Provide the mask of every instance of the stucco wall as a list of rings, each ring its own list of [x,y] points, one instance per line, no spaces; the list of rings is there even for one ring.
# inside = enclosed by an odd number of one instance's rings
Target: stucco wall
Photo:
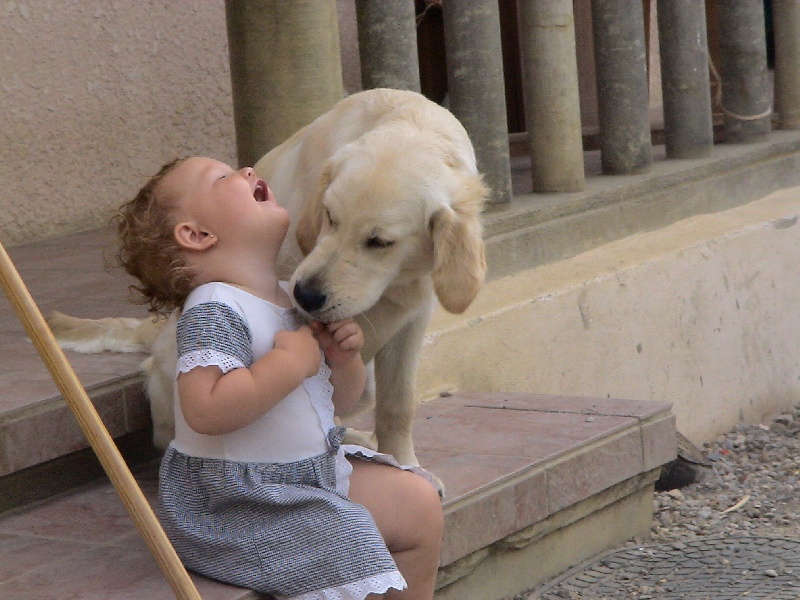
[[[423,349],[418,376],[418,395],[425,400],[446,389],[499,392],[512,391],[672,402],[678,430],[698,445],[732,429],[738,422],[755,423],[788,409],[800,400],[800,319],[797,315],[800,280],[795,274],[800,257],[800,188],[790,188],[728,211],[692,217],[664,228],[615,241],[582,254],[487,283],[472,306],[462,315],[450,315],[439,309],[435,314]]]
[[[1,32],[3,109],[0,113],[0,208],[0,237],[9,245],[105,223],[115,207],[135,193],[145,178],[172,156],[189,153],[205,154],[231,161],[235,157],[230,83],[223,3],[199,0],[174,2],[43,1],[3,2]]]
[[[0,2],[0,87],[2,94],[0,124],[0,241],[9,246],[107,223],[115,208],[135,193],[146,178],[175,155],[203,154],[234,164],[236,159],[224,2],[196,0],[125,2],[102,0],[33,0]],[[354,18],[354,0],[337,0],[347,41],[342,44],[345,89],[352,91],[360,86]]]

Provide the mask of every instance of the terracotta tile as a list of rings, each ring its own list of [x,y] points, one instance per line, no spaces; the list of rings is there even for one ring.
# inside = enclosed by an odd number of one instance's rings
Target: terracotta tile
[[[0,474],[7,474],[13,472],[9,460],[10,447],[5,436],[2,435],[2,429],[0,426]]]
[[[521,457],[512,457],[471,453],[457,454],[440,452],[437,458],[427,459],[426,455],[422,455],[425,460],[421,459],[422,465],[441,479],[446,487],[446,494],[444,500],[445,509],[463,500],[468,496],[483,493],[494,485],[512,478],[520,472],[531,468],[532,460]]]
[[[582,415],[566,413],[556,413],[486,408],[464,407],[445,416],[415,423],[416,445],[421,448],[506,456],[519,456],[543,460],[553,457],[581,441],[588,441],[612,434],[636,422],[632,418],[598,416],[589,421]]]
[[[417,416],[421,419],[428,419],[446,415],[453,411],[457,411],[470,404],[470,397],[461,393],[454,393],[452,396],[438,397],[428,401],[420,403],[417,408]]]
[[[111,485],[106,483],[97,483],[43,504],[4,518],[0,521],[0,533],[15,534],[94,544],[108,543],[137,531],[133,521]]]
[[[90,389],[99,385],[105,385],[140,372],[139,365],[147,356],[140,353],[128,353],[106,352],[95,354],[83,354],[72,351],[66,351],[65,355],[84,386]]]
[[[661,466],[674,459],[677,453],[676,443],[677,445],[675,422],[675,415],[669,414],[663,418],[650,422],[643,423],[641,427],[642,435],[643,457],[644,469],[649,470]]]
[[[0,422],[4,421],[7,416],[22,409],[55,400],[60,399],[60,393],[48,372],[44,370],[35,372],[18,370],[14,371],[0,372],[0,416]]]
[[[445,514],[445,532],[442,551],[442,565],[448,564],[547,517],[547,493],[544,471],[522,473],[517,479],[499,486],[488,495],[471,500]]]
[[[58,404],[34,414],[30,414],[6,423],[0,426],[0,434],[7,439],[7,466],[13,472],[77,450],[88,447],[88,443],[74,415],[67,405],[59,401]],[[92,399],[97,412],[111,435],[117,437],[126,433],[123,409],[118,393],[112,391]]]
[[[587,498],[600,491],[642,472],[643,461],[640,432],[638,428],[632,428],[615,438],[597,444],[581,446],[579,450],[553,465],[548,465],[546,469],[548,502],[548,509],[551,514]]]
[[[7,423],[0,427],[0,437],[7,439],[6,471],[0,473],[2,475],[34,465],[67,453],[76,451],[88,445],[77,423],[67,407],[62,406]]]
[[[135,472],[134,475],[140,488],[154,509],[154,511],[157,503],[158,483],[158,464],[152,464]]]
[[[174,596],[170,587],[144,543],[135,539],[128,547],[102,547],[71,553],[63,561],[45,566],[4,583],[0,583],[0,597],[18,600],[41,600],[45,598],[78,598],[85,600],[173,600]],[[255,597],[249,592],[193,575],[198,591],[204,600],[236,600]]]
[[[58,562],[76,551],[90,546],[74,540],[56,540],[33,536],[0,533],[0,585],[9,579],[18,577],[33,570]]]
[[[523,393],[488,393],[460,392],[454,396],[460,397],[466,405],[473,406],[500,407],[551,412],[567,412],[591,415],[624,416],[644,418],[652,414],[666,410],[671,406],[667,403],[636,400],[605,398],[592,398],[569,396],[527,394]]]

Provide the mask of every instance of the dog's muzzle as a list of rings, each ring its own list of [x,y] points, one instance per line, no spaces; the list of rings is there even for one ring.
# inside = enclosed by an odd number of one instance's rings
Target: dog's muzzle
[[[293,293],[294,298],[299,306],[308,313],[312,313],[322,308],[325,304],[328,296],[320,291],[316,283],[312,280],[305,282],[299,280],[295,282]]]

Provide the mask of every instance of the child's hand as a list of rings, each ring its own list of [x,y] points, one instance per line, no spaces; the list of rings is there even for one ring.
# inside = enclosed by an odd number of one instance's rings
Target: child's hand
[[[331,323],[312,322],[311,326],[315,337],[325,354],[328,365],[332,367],[347,363],[359,354],[364,342],[363,332],[357,322],[352,319],[344,319],[344,320]]]
[[[280,331],[275,334],[274,343],[275,348],[284,350],[291,353],[295,356],[301,367],[305,377],[310,377],[318,373],[320,365],[320,359],[319,352],[320,346],[313,333],[310,327],[304,325],[296,331],[288,331],[284,330]]]

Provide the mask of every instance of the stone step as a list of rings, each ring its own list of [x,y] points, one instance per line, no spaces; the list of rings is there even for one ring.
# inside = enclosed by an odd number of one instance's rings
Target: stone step
[[[4,295],[0,295],[0,459],[0,512],[21,504],[43,498],[73,485],[95,479],[101,472],[78,425]],[[113,251],[111,230],[104,228],[11,248],[7,251],[41,311],[46,315],[55,310],[81,317],[129,316],[142,318],[148,314],[145,309],[129,302],[127,289],[134,281],[119,269],[106,267],[105,260]],[[125,455],[134,463],[153,459],[149,432],[149,409],[138,368],[145,355],[132,353],[81,354],[67,351],[70,363],[90,396],[110,433],[117,439]]]
[[[652,486],[661,466],[676,456],[674,422],[668,404],[621,400],[511,394],[460,393],[421,404],[414,425],[421,464],[441,478],[448,489],[444,504],[446,523],[437,598],[491,599],[513,594],[541,583],[594,554],[634,536],[646,536],[652,515]],[[69,597],[83,600],[127,597],[170,598],[172,593],[109,483],[100,481],[33,506],[8,512],[0,520],[0,597],[29,600],[53,597]],[[235,599],[256,597],[248,592],[196,577],[203,598]],[[136,473],[148,500],[156,500],[156,468],[152,464]]]
[[[421,463],[445,482],[446,529],[437,598],[495,599],[532,587],[599,552],[631,537],[647,535],[652,514],[652,486],[661,466],[675,456],[674,420],[668,404],[618,399],[459,392],[420,404],[415,423],[415,438]],[[0,403],[0,597],[24,600],[57,597],[84,599],[127,598],[172,598],[170,590],[112,487],[105,479],[82,434],[4,298],[0,318],[0,354],[3,358]],[[44,313],[55,309],[80,317],[146,316],[144,308],[126,303],[126,288],[133,282],[117,270],[104,270],[101,249],[112,239],[108,230],[97,230],[10,249],[10,254]],[[156,454],[150,443],[149,414],[138,366],[144,355],[107,353],[90,355],[67,352],[68,358],[151,501],[155,498]],[[203,598],[225,599],[256,598],[253,593],[196,577]]]

